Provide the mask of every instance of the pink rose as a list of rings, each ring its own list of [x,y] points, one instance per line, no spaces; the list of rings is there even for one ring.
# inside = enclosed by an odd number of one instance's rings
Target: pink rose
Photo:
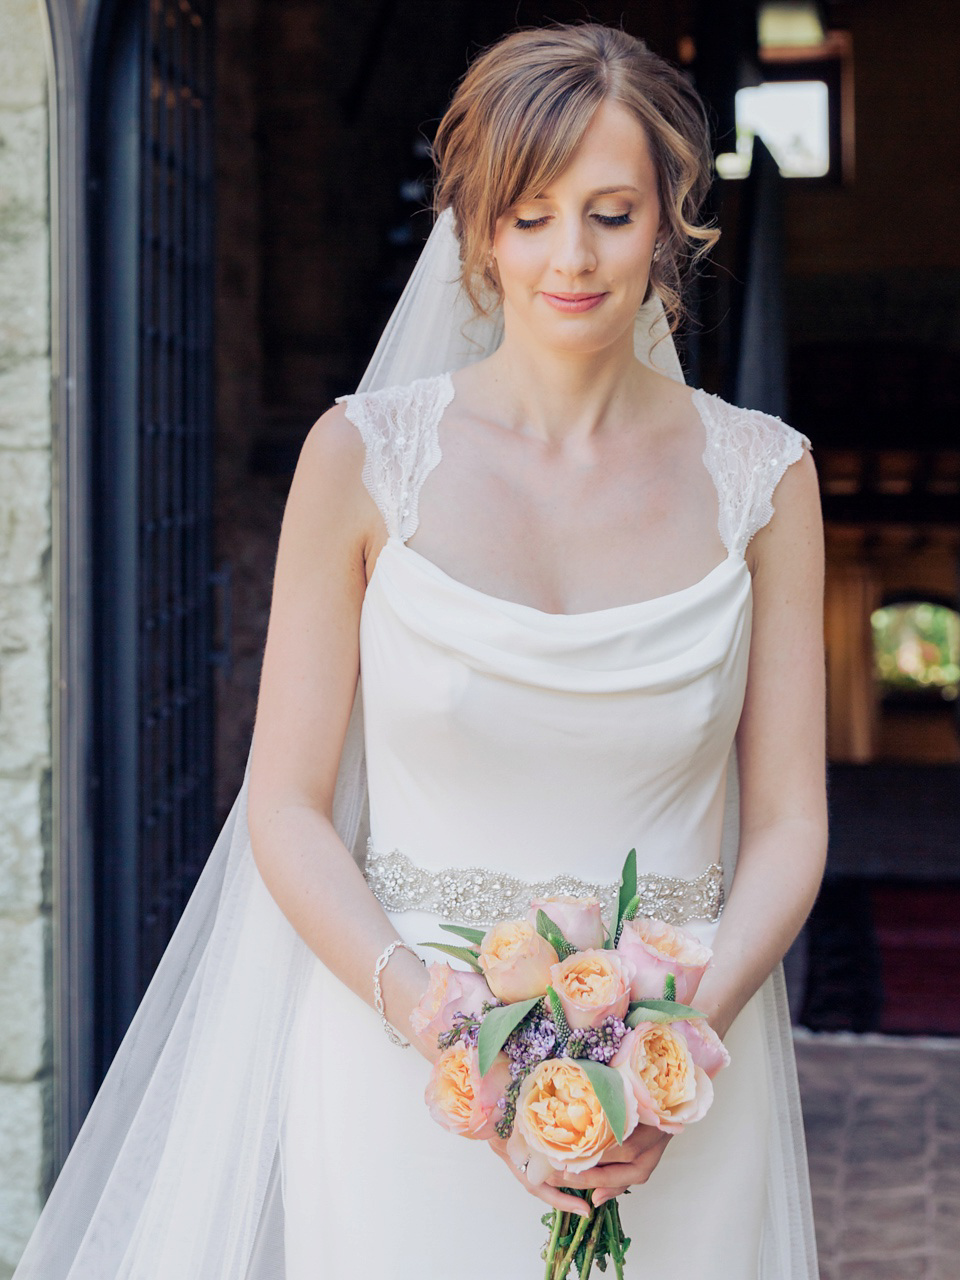
[[[713,1101],[713,1085],[707,1072],[696,1064],[685,1036],[676,1030],[677,1024],[642,1022],[628,1033],[610,1064],[621,1073],[636,1102],[640,1123],[652,1125],[666,1132],[675,1134],[704,1115]]]
[[[454,970],[448,963],[433,963],[428,967],[429,985],[410,1017],[410,1023],[415,1034],[425,1046],[436,1049],[438,1035],[453,1028],[453,1014],[461,1012],[479,1019],[483,1002],[493,1005],[496,1001],[483,976],[473,971]]]
[[[687,931],[650,917],[638,917],[624,923],[616,950],[634,963],[635,973],[631,993],[632,1000],[663,999],[665,977],[672,973],[676,982],[676,1001],[690,1005],[701,979],[712,958],[712,951]]]
[[[481,943],[478,963],[483,971],[490,989],[499,1000],[510,1003],[544,995],[550,982],[550,968],[559,960],[556,951],[542,938],[527,920],[511,920],[494,925],[486,934]]]
[[[605,935],[601,913],[603,904],[595,897],[580,898],[567,895],[557,895],[533,900],[527,918],[535,927],[538,909],[543,911],[559,929],[569,943],[580,950],[603,947]]]
[[[485,1076],[480,1075],[477,1049],[459,1043],[445,1051],[433,1066],[425,1092],[425,1100],[433,1118],[448,1131],[470,1138],[484,1140],[495,1136],[496,1125],[502,1116],[501,1104],[510,1081],[509,1061],[504,1053],[499,1053]]]
[[[571,1028],[597,1028],[609,1015],[624,1019],[628,1010],[634,968],[629,959],[610,950],[592,949],[573,953],[562,962],[553,965],[550,971],[550,982],[560,999],[567,1021]]]
[[[702,1068],[712,1080],[723,1067],[729,1066],[730,1056],[723,1042],[706,1020],[701,1018],[673,1022],[672,1028],[683,1035],[687,1042],[692,1057],[696,1065]]]

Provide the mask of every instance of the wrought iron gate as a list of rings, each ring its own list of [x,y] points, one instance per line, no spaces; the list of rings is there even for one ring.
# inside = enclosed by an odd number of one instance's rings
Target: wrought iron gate
[[[95,829],[96,1077],[100,1080],[161,956],[210,849],[213,836],[212,743],[213,732],[211,558],[213,471],[212,335],[213,95],[212,0],[120,0],[102,48],[102,95],[93,113],[92,253],[95,312],[94,354],[97,455],[94,469],[95,649]]]

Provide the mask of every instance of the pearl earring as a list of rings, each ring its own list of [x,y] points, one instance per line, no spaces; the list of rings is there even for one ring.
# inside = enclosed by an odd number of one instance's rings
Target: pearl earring
[[[652,262],[655,263],[661,258],[664,247],[663,242],[658,240],[655,244],[654,251],[652,257]]]

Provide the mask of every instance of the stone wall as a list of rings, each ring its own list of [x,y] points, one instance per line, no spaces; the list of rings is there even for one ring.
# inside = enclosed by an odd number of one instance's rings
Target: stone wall
[[[50,557],[51,459],[48,128],[45,34],[38,0],[0,0],[0,1280],[8,1278],[34,1223],[50,1180],[51,1050],[49,999],[51,976],[50,934],[51,600]]]

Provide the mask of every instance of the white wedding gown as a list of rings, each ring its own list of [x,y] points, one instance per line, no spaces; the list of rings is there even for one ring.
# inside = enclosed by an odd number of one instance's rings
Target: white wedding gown
[[[418,492],[441,459],[437,426],[454,393],[449,374],[344,399],[368,449],[364,477],[390,532],[366,592],[359,632],[371,828],[366,877],[404,940],[454,941],[437,927],[441,922],[482,923],[520,914],[533,892],[594,892],[612,902],[625,854],[635,846],[648,912],[683,923],[708,944],[715,933],[721,894],[731,886],[738,841],[738,788],[734,740],[744,696],[751,631],[751,576],[743,555],[750,537],[771,518],[775,485],[809,440],[779,420],[694,392],[704,431],[704,462],[718,490],[718,528],[729,555],[702,579],[663,596],[591,612],[557,615],[488,595],[455,579],[405,544],[416,528]],[[525,1192],[487,1145],[450,1135],[432,1121],[422,1099],[430,1068],[420,1054],[391,1045],[376,1014],[315,959],[290,1041],[280,1134],[286,1280],[524,1280],[542,1275],[543,1204]],[[716,1078],[716,1101],[706,1117],[670,1143],[649,1182],[620,1199],[624,1228],[633,1239],[626,1274],[702,1280],[815,1280],[817,1272],[799,1098],[780,966],[728,1031],[731,1065]],[[427,962],[443,957],[421,946]]]

